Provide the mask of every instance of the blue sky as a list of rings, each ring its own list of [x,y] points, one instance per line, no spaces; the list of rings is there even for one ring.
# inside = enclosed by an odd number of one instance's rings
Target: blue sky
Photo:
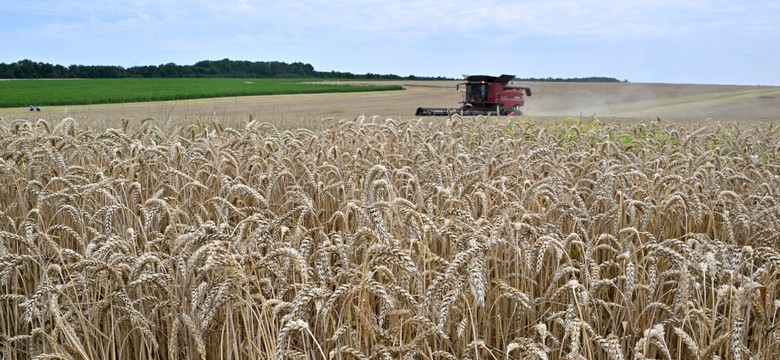
[[[376,0],[299,0],[295,1],[211,0],[135,0],[131,1],[59,0],[0,0],[0,62],[8,63],[24,59],[63,65],[157,65],[166,63],[191,64],[201,60],[232,59],[236,60],[302,62],[312,64],[316,70],[390,74],[459,77],[463,74],[515,74],[521,77],[570,77],[609,76],[636,82],[780,85],[780,2],[775,0],[734,1],[706,0],[671,1],[539,0],[518,1],[430,0],[402,1]]]

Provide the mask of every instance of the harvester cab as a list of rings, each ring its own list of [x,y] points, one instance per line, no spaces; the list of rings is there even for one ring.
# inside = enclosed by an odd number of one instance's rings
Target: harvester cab
[[[522,115],[521,108],[525,102],[525,95],[531,96],[531,87],[523,87],[509,84],[516,76],[504,74],[498,77],[481,75],[466,76],[466,81],[455,86],[459,90],[461,86],[465,86],[464,99],[460,108],[429,108],[419,107],[416,112],[416,116],[444,116],[452,114],[471,115]]]

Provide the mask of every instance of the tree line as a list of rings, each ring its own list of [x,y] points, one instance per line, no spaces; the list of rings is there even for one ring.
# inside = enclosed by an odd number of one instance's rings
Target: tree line
[[[391,74],[354,74],[349,72],[327,71],[317,71],[311,64],[296,62],[231,60],[226,58],[221,60],[204,60],[191,65],[178,65],[173,63],[127,67],[107,65],[75,65],[65,66],[33,61],[27,59],[8,64],[0,62],[0,79],[83,78],[256,78],[328,78],[351,79],[402,80],[458,80],[452,78],[442,77],[402,76]],[[588,82],[620,82],[620,80],[608,77],[564,78],[548,78],[517,78],[518,81]]]
[[[277,61],[245,61],[225,59],[215,61],[209,60],[200,61],[192,65],[178,65],[173,63],[127,67],[98,65],[75,65],[65,66],[33,61],[26,59],[8,64],[0,62],[0,78],[7,79],[73,78],[206,78],[210,77],[229,78],[299,78],[384,79],[390,80],[399,79],[417,79],[426,80],[439,79],[443,80],[448,78],[440,77],[419,77],[413,76],[403,77],[391,74],[355,74],[348,72],[324,71],[316,71],[311,64],[298,62],[288,63]]]

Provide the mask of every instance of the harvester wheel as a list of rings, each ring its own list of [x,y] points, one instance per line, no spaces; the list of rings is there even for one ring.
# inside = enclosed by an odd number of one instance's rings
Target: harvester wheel
[[[522,114],[521,106],[514,106],[512,109],[512,113],[513,113],[517,116],[521,116]]]

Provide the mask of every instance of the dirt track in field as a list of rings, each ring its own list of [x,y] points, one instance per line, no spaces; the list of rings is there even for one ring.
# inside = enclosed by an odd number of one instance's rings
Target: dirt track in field
[[[93,128],[120,127],[124,118],[134,125],[150,117],[157,126],[164,129],[193,123],[217,121],[227,126],[240,126],[251,118],[269,122],[280,128],[308,127],[314,129],[322,128],[323,119],[353,118],[362,115],[394,118],[399,120],[415,118],[414,113],[418,106],[441,107],[457,107],[463,93],[455,90],[456,81],[431,82],[421,81],[399,81],[407,90],[379,92],[238,97],[177,101],[77,106],[46,107],[40,112],[31,112],[26,108],[0,109],[0,117],[7,121],[18,119],[36,120],[41,118],[56,122],[70,115],[80,123]],[[720,85],[617,83],[582,83],[522,82],[532,88],[533,96],[527,98],[524,113],[533,118],[555,118],[569,116],[598,116],[601,120],[636,121],[660,118],[675,122],[741,122],[780,121],[780,87]]]

